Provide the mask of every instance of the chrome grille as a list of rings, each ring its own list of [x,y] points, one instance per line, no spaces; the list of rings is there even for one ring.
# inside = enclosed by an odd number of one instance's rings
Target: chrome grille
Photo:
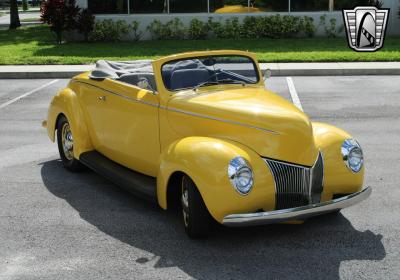
[[[269,159],[263,159],[268,165],[274,177],[276,190],[276,210],[303,206],[308,204],[320,202],[321,195],[323,187],[322,188],[323,178],[323,161],[322,156],[320,153],[314,166],[310,168],[298,165],[287,163]]]

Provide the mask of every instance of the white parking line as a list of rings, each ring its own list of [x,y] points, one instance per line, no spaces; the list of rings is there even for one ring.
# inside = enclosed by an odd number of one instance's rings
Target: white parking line
[[[293,102],[295,106],[299,108],[302,111],[304,111],[301,104],[299,97],[295,88],[294,83],[291,77],[286,77],[288,86],[291,96]]]
[[[37,88],[22,95],[8,101],[2,104],[0,104],[0,109],[1,109],[11,104],[16,102],[21,99],[30,95],[37,92],[38,91],[43,89],[59,81],[60,80],[56,79]]]

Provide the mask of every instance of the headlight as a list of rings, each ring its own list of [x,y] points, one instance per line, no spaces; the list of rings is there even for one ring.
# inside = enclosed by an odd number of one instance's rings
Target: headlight
[[[253,174],[252,170],[250,166],[244,158],[240,157],[236,157],[230,161],[228,168],[228,174],[230,181],[233,186],[239,193],[243,195],[247,195],[251,191],[253,184]]]
[[[362,169],[364,160],[362,150],[359,144],[356,140],[352,139],[347,139],[343,142],[341,150],[343,158],[344,161],[347,167],[352,171],[356,173],[360,171]]]

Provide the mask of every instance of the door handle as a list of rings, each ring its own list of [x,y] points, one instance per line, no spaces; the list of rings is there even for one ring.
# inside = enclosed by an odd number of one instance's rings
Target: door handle
[[[106,96],[102,96],[98,97],[99,100],[102,101],[106,101]]]

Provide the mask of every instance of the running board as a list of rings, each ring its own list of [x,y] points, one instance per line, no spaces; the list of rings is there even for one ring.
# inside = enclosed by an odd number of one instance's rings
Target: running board
[[[123,188],[133,194],[139,197],[154,203],[157,203],[156,178],[141,174],[116,163],[96,151],[91,151],[80,154],[80,162],[112,182],[113,183]]]

